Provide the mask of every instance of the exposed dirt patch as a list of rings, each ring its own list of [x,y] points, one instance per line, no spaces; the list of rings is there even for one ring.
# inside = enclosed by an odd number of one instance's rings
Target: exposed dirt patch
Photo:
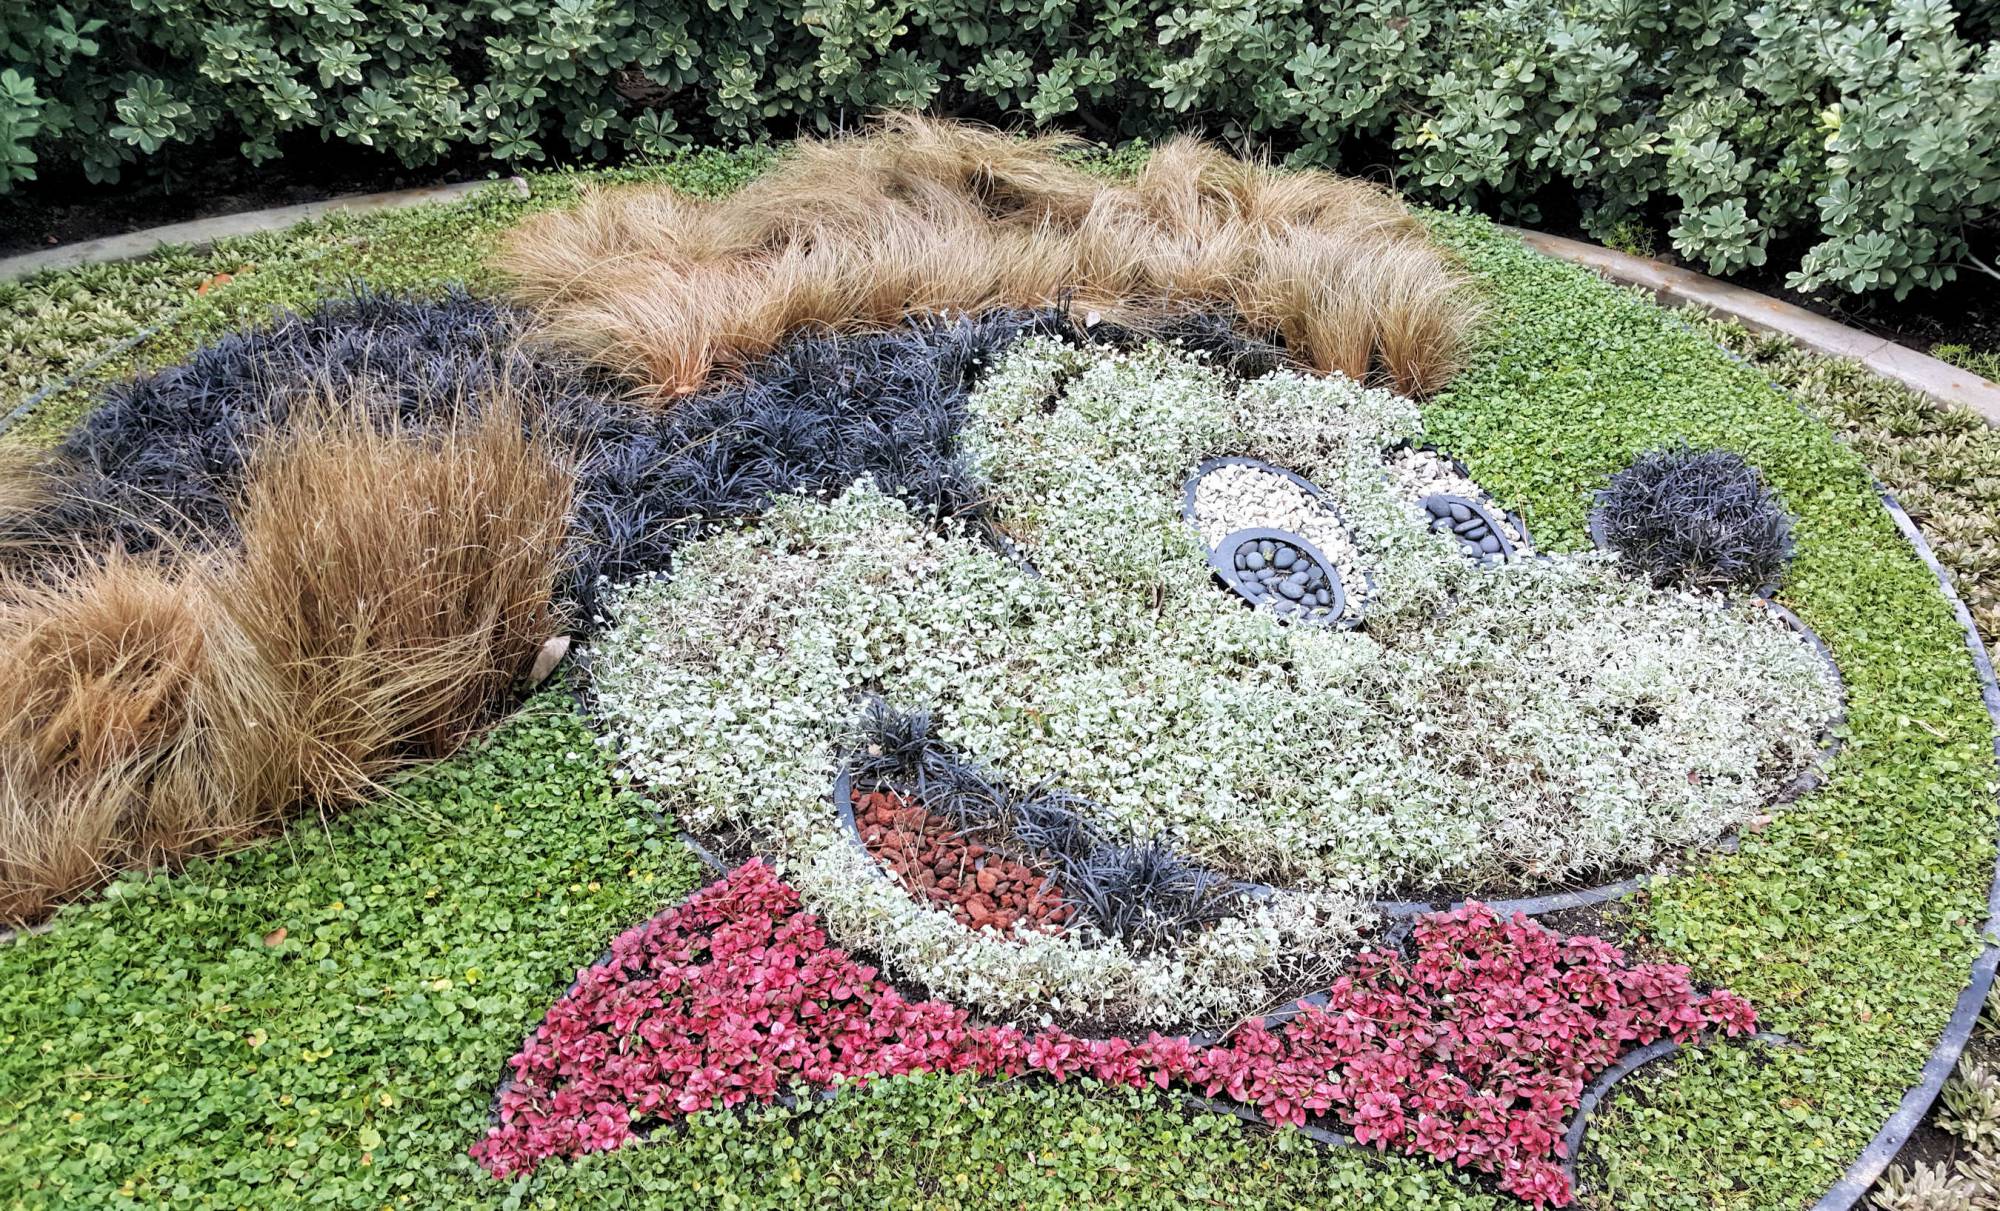
[[[506,168],[468,148],[438,163],[412,168],[367,149],[312,139],[270,164],[255,167],[234,156],[162,155],[160,173],[115,184],[93,184],[74,174],[44,173],[44,178],[0,198],[0,255],[9,255],[184,221],[317,201],[351,194],[389,191],[479,179]]]

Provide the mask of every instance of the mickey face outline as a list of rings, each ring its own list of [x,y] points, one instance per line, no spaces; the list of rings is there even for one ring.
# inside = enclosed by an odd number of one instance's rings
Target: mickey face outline
[[[961,443],[990,485],[997,518],[1033,573],[963,531],[930,532],[865,482],[832,502],[785,499],[759,524],[685,548],[674,580],[628,589],[598,658],[599,695],[631,769],[702,830],[748,829],[843,941],[879,953],[894,972],[988,1014],[1112,1018],[1150,1026],[1213,1022],[1260,1008],[1308,969],[1324,970],[1352,948],[1384,894],[1582,879],[1710,841],[1762,809],[1813,755],[1837,701],[1826,667],[1792,635],[1739,608],[1631,583],[1591,556],[1477,567],[1383,476],[1383,454],[1422,436],[1415,403],[1343,380],[1281,373],[1239,383],[1158,346],[1125,355],[1031,338],[1017,346],[981,388]],[[1101,828],[1129,841],[1161,836],[1213,868],[1287,889],[1156,955],[1079,937],[974,932],[909,898],[848,842],[826,797],[836,753],[862,693],[936,709],[959,750],[1021,784],[1051,779],[1097,803]],[[1201,537],[1179,516],[1177,487],[1203,458],[1245,453],[1306,474],[1350,532],[1371,585],[1364,632],[1278,626],[1213,587]]]

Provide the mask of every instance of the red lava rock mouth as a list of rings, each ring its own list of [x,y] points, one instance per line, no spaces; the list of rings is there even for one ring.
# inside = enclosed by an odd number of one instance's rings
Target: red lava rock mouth
[[[949,820],[930,811],[911,796],[893,790],[857,791],[852,792],[856,824],[865,848],[914,899],[949,913],[958,923],[972,930],[991,928],[1005,935],[1019,922],[1042,934],[1063,934],[1078,910],[1064,896],[1054,874],[1000,851],[953,827]]]

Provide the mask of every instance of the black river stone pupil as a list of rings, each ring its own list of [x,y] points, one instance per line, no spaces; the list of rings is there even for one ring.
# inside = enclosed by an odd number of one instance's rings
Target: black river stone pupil
[[[1270,601],[1289,611],[1303,611],[1316,618],[1330,613],[1335,603],[1335,590],[1326,568],[1305,549],[1279,539],[1265,539],[1241,544],[1233,556],[1238,574],[1236,580],[1242,594],[1254,603]]]
[[[1478,503],[1458,496],[1440,494],[1426,497],[1422,502],[1432,531],[1451,534],[1469,558],[1481,563],[1499,563],[1512,554],[1513,548],[1489,512]]]

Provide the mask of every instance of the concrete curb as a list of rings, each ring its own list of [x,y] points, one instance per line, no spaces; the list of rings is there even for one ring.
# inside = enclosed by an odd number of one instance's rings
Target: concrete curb
[[[1647,289],[1664,304],[1695,307],[1737,321],[1754,330],[1782,335],[1814,353],[1856,360],[1875,373],[1946,404],[1964,406],[1979,414],[1989,424],[2000,428],[2000,385],[1963,369],[1768,296],[1676,266],[1634,256],[1597,245],[1520,228],[1501,227],[1540,253],[1591,269],[1614,282]]]
[[[88,264],[138,259],[169,245],[204,247],[226,238],[286,229],[299,223],[337,213],[361,213],[433,203],[457,201],[491,185],[506,183],[522,198],[530,195],[526,179],[515,176],[498,180],[483,180],[379,193],[350,195],[309,203],[196,220],[65,245],[51,249],[0,259],[0,282],[24,278],[37,273]]]

